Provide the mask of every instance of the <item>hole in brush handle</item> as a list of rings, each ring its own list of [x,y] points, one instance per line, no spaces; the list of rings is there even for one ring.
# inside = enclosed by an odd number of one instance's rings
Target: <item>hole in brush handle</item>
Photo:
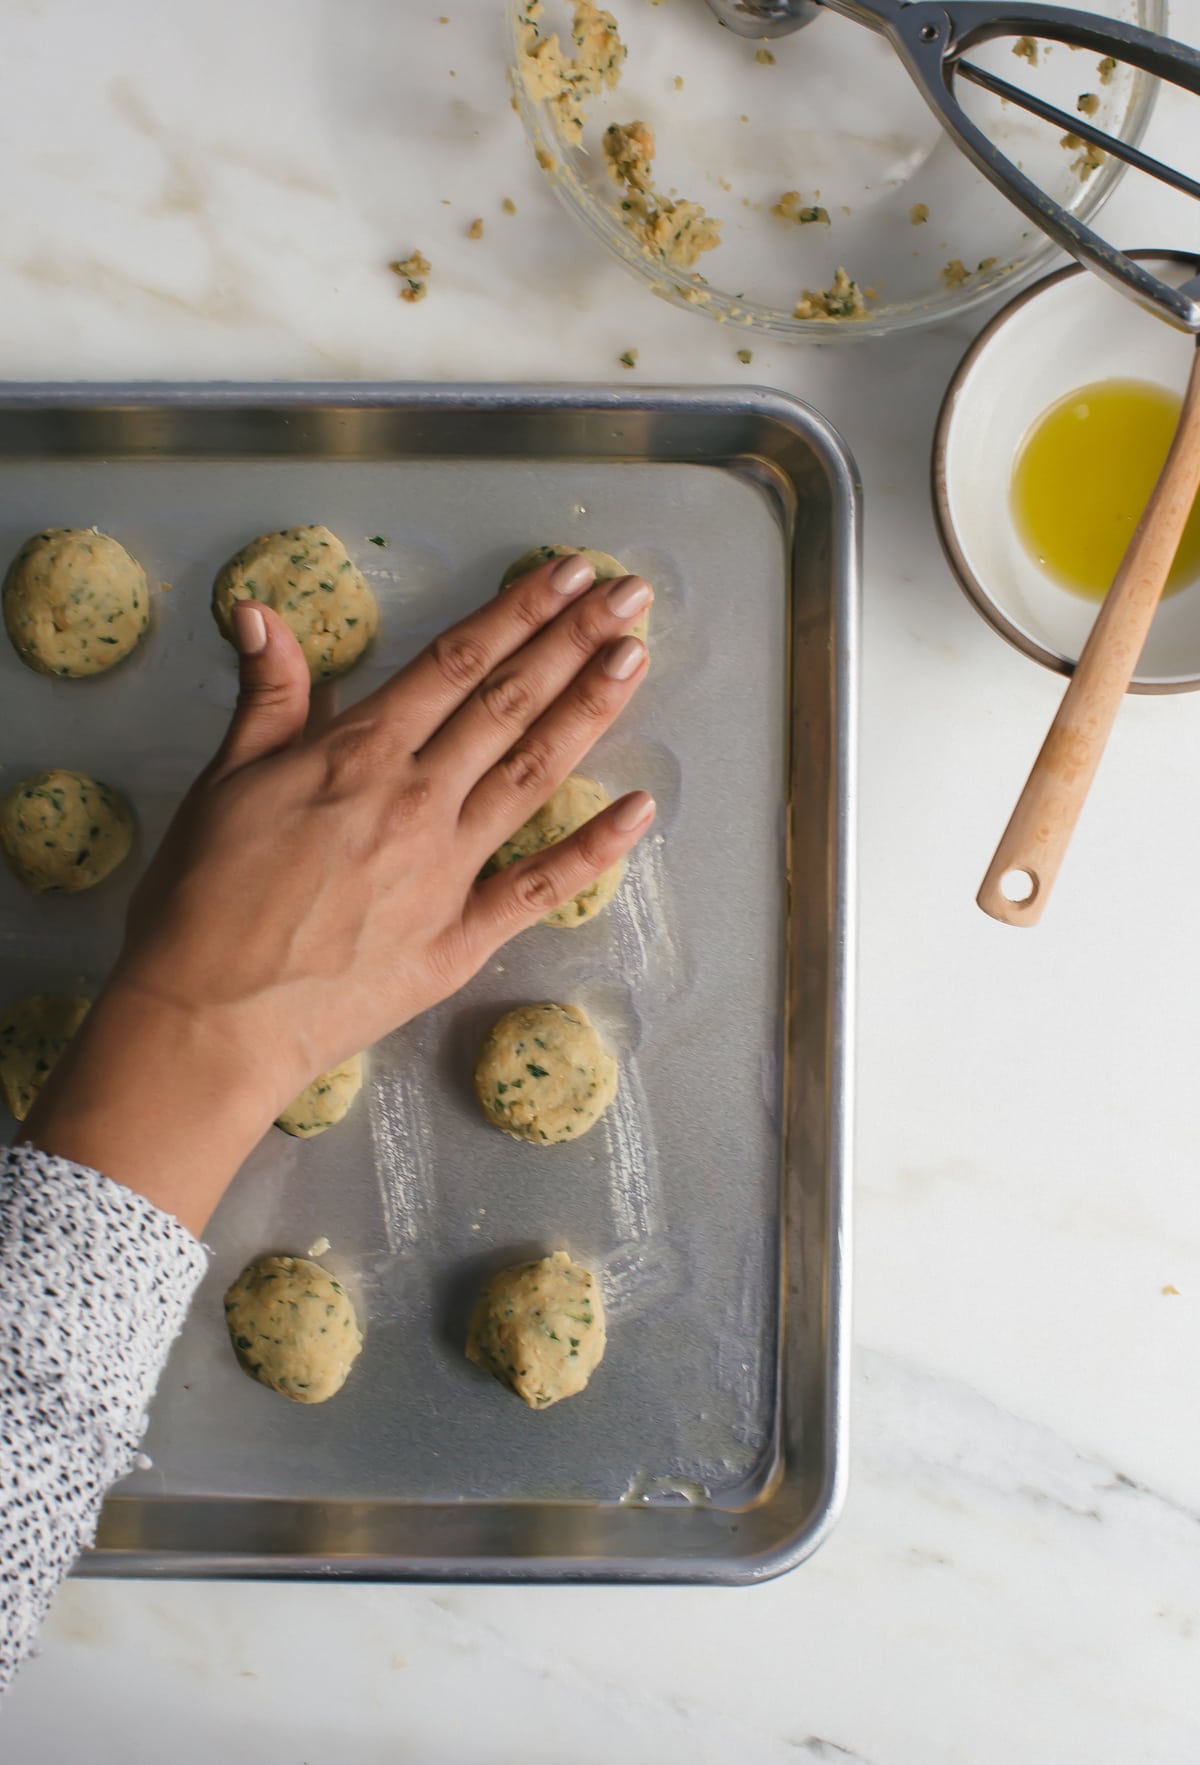
[[[1035,873],[1024,867],[1011,867],[1002,874],[999,883],[1000,893],[1006,901],[1015,906],[1029,906],[1036,898],[1039,887],[1039,880]]]

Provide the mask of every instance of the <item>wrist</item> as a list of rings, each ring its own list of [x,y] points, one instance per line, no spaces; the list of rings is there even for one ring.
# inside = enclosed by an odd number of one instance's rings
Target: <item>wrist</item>
[[[45,1086],[25,1125],[25,1137],[42,1150],[90,1166],[146,1197],[199,1235],[234,1174],[282,1107],[236,1011],[219,1007],[199,1015],[117,980],[104,990]]]

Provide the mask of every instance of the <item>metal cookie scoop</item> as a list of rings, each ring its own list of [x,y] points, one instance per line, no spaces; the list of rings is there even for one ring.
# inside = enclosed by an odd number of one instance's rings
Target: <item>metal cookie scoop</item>
[[[962,58],[972,46],[1005,36],[1048,39],[1115,59],[1200,96],[1200,52],[1176,41],[1121,22],[1060,7],[972,0],[943,5],[935,0],[707,0],[720,22],[742,37],[777,37],[799,29],[825,7],[885,35],[944,128],[978,169],[1062,249],[1120,291],[1183,330],[1200,334],[1200,291],[1172,287],[1114,247],[1051,198],[1010,160],[966,114],[955,95],[955,81],[962,78],[1200,200],[1200,182],[1098,129],[1086,117],[1068,114]]]

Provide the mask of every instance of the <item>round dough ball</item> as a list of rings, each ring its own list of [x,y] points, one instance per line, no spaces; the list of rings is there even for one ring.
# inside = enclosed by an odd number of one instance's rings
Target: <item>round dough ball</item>
[[[631,574],[622,563],[610,554],[593,548],[555,543],[535,547],[514,561],[505,571],[500,584],[501,591],[517,578],[553,558],[580,555],[593,565],[598,583]],[[631,633],[645,643],[648,636],[649,610],[631,628]]]
[[[466,1357],[522,1398],[531,1408],[544,1409],[583,1390],[602,1359],[606,1344],[605,1317],[598,1282],[591,1272],[574,1262],[561,1250],[543,1259],[510,1267],[493,1276],[482,1291],[468,1330]]]
[[[125,798],[114,789],[74,770],[52,769],[23,780],[0,799],[0,849],[13,873],[32,889],[77,892],[90,888],[110,874],[128,856],[133,836],[133,817]]]
[[[0,1015],[0,1091],[11,1114],[19,1121],[25,1120],[39,1092],[90,1008],[90,999],[54,993],[28,995]]]
[[[318,1264],[304,1258],[272,1255],[258,1258],[246,1267],[225,1293],[224,1310],[234,1350],[244,1370],[269,1388],[296,1402],[312,1404],[326,1401],[340,1390],[363,1345],[355,1310],[342,1285]]]
[[[612,799],[598,782],[573,773],[564,781],[541,808],[492,856],[485,868],[485,874],[493,874],[517,860],[542,851],[570,835],[610,804]],[[615,896],[624,874],[624,860],[620,860],[562,905],[543,917],[542,924],[560,928],[576,927],[603,910]]]
[[[276,1120],[276,1125],[293,1136],[304,1138],[316,1137],[345,1118],[360,1090],[363,1082],[363,1056],[358,1054],[315,1078]]]
[[[270,532],[250,542],[222,567],[213,586],[213,614],[224,637],[233,643],[232,606],[239,600],[254,599],[273,608],[284,619],[300,643],[314,682],[343,675],[358,661],[378,629],[378,610],[375,597],[339,539],[324,526],[317,525]]]
[[[82,677],[100,673],[114,666],[134,649],[149,625],[149,593],[143,568],[115,539],[94,529],[47,529],[25,542],[8,570],[2,595],[6,630],[21,660],[34,670],[51,675]]]
[[[577,1139],[592,1127],[618,1093],[617,1061],[605,1048],[582,1007],[546,1003],[518,1006],[504,1015],[493,1027],[482,1045],[475,1072],[475,1089],[485,1117],[511,1137],[542,1145]]]

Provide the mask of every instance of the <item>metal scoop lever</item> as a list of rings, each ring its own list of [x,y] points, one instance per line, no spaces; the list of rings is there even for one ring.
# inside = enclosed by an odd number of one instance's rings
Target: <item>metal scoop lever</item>
[[[781,36],[802,27],[824,6],[887,37],[935,115],[963,152],[994,185],[1062,249],[1120,291],[1184,331],[1200,334],[1200,299],[1196,291],[1172,287],[1114,247],[1050,197],[1012,162],[967,115],[954,93],[958,76],[1019,106],[1200,201],[1200,182],[1104,132],[1080,117],[1069,115],[963,59],[971,47],[1002,36],[1045,38],[1128,64],[1200,96],[1200,53],[1186,45],[1124,23],[1061,7],[973,0],[944,5],[935,0],[758,0],[707,0],[720,22],[741,36]]]

